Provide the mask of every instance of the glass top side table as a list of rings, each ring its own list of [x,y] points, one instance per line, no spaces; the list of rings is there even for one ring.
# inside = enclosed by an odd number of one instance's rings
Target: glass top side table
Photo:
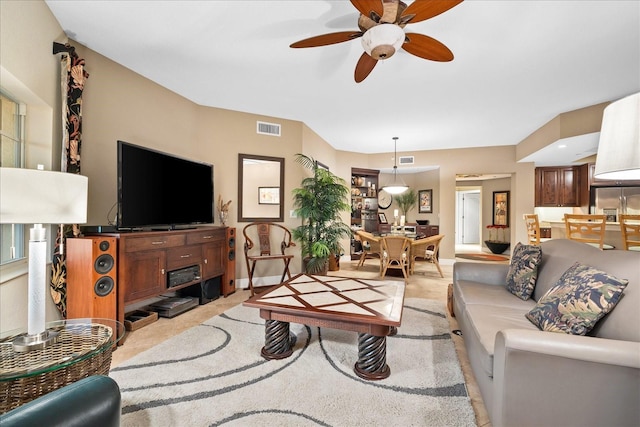
[[[25,334],[25,330],[8,331],[0,334],[0,413],[6,412],[39,396],[91,375],[108,375],[111,362],[111,353],[116,343],[125,336],[124,324],[110,319],[83,318],[56,321],[47,323],[46,328],[59,333],[58,341],[45,348],[24,352],[16,352],[12,343],[15,338]]]

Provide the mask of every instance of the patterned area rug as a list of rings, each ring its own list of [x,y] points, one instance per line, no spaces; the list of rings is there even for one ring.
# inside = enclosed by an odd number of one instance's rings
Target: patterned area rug
[[[461,254],[456,253],[455,256],[457,258],[472,260],[477,261],[509,261],[509,257],[504,256],[500,255],[489,254],[477,253],[459,253]]]
[[[387,338],[387,362],[391,369],[390,377],[380,381],[365,381],[354,375],[353,366],[357,358],[357,333],[291,324],[291,331],[298,336],[293,355],[286,359],[266,361],[259,355],[264,339],[264,323],[256,309],[238,306],[158,345],[111,371],[111,375],[120,385],[122,393],[122,426],[276,426],[389,426],[394,425],[475,426],[475,419],[450,333],[443,303],[424,299],[406,298],[402,323],[396,336]]]

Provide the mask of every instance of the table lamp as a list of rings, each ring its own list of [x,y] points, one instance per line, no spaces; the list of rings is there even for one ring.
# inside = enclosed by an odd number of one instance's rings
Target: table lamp
[[[0,167],[0,224],[33,224],[30,233],[28,261],[28,334],[19,336],[13,341],[14,351],[26,351],[43,348],[55,342],[58,334],[54,331],[47,330],[45,326],[47,279],[46,269],[47,259],[47,251],[46,230],[42,224],[77,224],[86,222],[87,210],[88,177],[71,173]]]

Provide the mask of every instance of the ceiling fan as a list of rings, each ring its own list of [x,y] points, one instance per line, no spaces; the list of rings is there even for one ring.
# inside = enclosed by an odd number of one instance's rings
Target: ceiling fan
[[[344,42],[362,37],[362,44],[365,51],[361,56],[356,66],[354,76],[356,83],[361,82],[368,76],[379,61],[390,58],[401,47],[406,51],[421,58],[436,61],[445,62],[453,60],[453,54],[445,45],[433,38],[419,33],[405,33],[404,28],[407,24],[423,21],[443,13],[461,3],[464,0],[416,0],[408,6],[401,0],[351,0],[352,5],[361,13],[358,20],[359,31],[347,31],[330,33],[301,40],[290,45],[293,48],[305,48],[322,46]]]

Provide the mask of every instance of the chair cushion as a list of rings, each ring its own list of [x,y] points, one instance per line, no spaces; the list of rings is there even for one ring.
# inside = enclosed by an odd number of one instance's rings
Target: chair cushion
[[[540,246],[534,245],[524,245],[519,242],[514,249],[511,261],[509,271],[507,275],[506,284],[507,288],[510,292],[523,300],[529,299],[534,291],[537,278],[538,267],[542,259],[542,251]]]
[[[597,322],[613,309],[620,299],[623,291],[629,281],[625,279],[619,279],[600,270],[577,262],[563,274],[558,281],[540,300],[533,309],[526,314],[527,319],[544,331],[559,332],[576,335],[585,335],[595,326]]]

